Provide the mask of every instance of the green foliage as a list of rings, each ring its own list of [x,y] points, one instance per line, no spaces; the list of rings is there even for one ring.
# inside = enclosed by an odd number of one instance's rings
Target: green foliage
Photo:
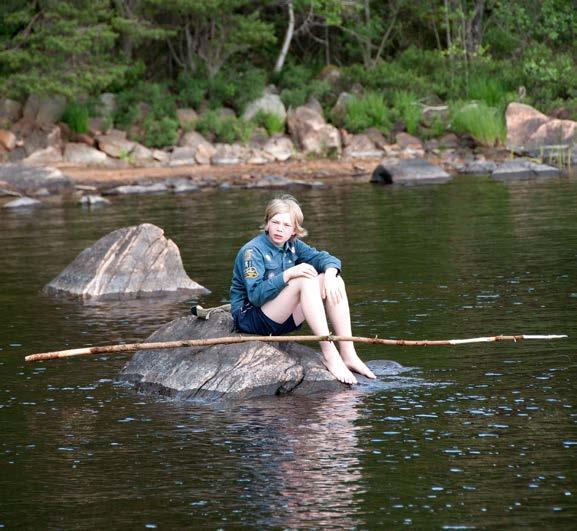
[[[522,64],[522,71],[524,75],[524,85],[530,98],[535,102],[542,102],[559,98],[568,98],[577,97],[577,65],[571,53],[556,53],[545,45],[540,44],[532,47],[525,52]]]
[[[267,112],[260,110],[251,121],[257,126],[263,126],[267,131],[269,135],[284,133],[285,127],[285,123],[284,119],[276,114]]]
[[[296,107],[306,104],[312,98],[317,99],[325,109],[331,107],[336,99],[336,95],[332,92],[332,88],[328,82],[324,80],[320,80],[316,79],[299,87],[283,89],[280,96],[283,102],[287,107]]]
[[[175,145],[178,139],[178,129],[179,125],[177,121],[166,116],[157,120],[151,114],[144,120],[143,127],[143,135],[140,140],[146,147],[160,148]]]
[[[115,112],[114,119],[115,124],[121,128],[126,129],[138,122],[143,122],[145,118],[151,117],[155,121],[166,117],[174,120],[176,111],[176,104],[175,99],[164,84],[140,82],[135,87],[125,90],[117,95],[117,108]],[[147,106],[147,112],[143,112],[141,105],[143,104]]]
[[[255,124],[231,116],[221,117],[217,111],[207,111],[201,115],[194,125],[195,129],[206,138],[213,141],[231,144],[238,141],[246,143],[250,139]]]
[[[3,6],[3,14],[12,32],[10,39],[0,39],[0,91],[17,96],[33,93],[42,94],[60,94],[71,97],[85,93],[94,93],[123,78],[127,67],[114,53],[115,42],[118,36],[111,24],[112,14],[109,1],[103,0],[63,0],[58,2],[30,2],[26,7]]]
[[[346,130],[352,133],[360,133],[371,127],[377,128],[384,132],[388,132],[390,128],[390,114],[386,103],[382,95],[375,92],[368,92],[361,96],[355,96],[347,101],[346,112],[344,119],[344,126]]]
[[[278,77],[274,80],[281,89],[292,89],[299,88],[311,82],[314,76],[313,70],[310,66],[303,64],[296,64],[292,62],[288,62],[284,67],[281,73],[276,75]]]
[[[365,89],[382,92],[390,97],[397,90],[405,90],[408,86],[417,96],[425,96],[431,92],[435,91],[435,87],[425,78],[415,71],[404,67],[399,63],[393,62],[384,62],[371,69],[368,69],[361,65],[354,65],[343,70],[344,74],[348,81],[349,85],[356,83],[360,83]]]
[[[471,103],[464,105],[460,105],[456,104],[451,110],[451,121],[452,129],[457,133],[469,133],[479,144],[487,146],[495,146],[504,143],[506,136],[506,127],[503,114],[499,109],[489,106],[484,103]]]
[[[72,102],[68,103],[63,116],[62,121],[68,125],[73,132],[84,134],[88,132],[88,123],[90,115],[90,111],[89,106],[85,103]]]
[[[422,115],[422,110],[420,102],[414,93],[408,91],[400,90],[394,92],[393,99],[393,108],[396,114],[404,123],[407,132],[414,135],[417,133],[418,126]]]
[[[492,107],[504,108],[506,104],[514,99],[514,93],[508,90],[503,81],[494,77],[487,78],[481,75],[476,75],[471,78],[469,82],[469,99],[481,101]]]
[[[204,100],[208,87],[206,80],[201,78],[186,71],[182,71],[179,75],[176,82],[177,99],[180,105],[184,107],[191,107],[195,109],[199,109]]]

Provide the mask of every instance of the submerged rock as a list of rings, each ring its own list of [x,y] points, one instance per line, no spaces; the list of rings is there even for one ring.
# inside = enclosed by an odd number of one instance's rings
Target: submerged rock
[[[348,385],[338,382],[322,363],[320,354],[308,347],[295,343],[266,343],[254,341],[239,344],[138,351],[119,373],[118,380],[134,385],[138,391],[168,396],[178,399],[214,400],[219,399],[234,400],[291,393],[306,394],[347,389]],[[193,316],[180,318],[165,325],[148,338],[146,342],[233,336],[241,336],[235,332],[232,318],[229,312],[213,313],[208,321]]]
[[[3,208],[11,209],[20,208],[32,208],[42,206],[41,202],[35,199],[28,197],[20,197],[9,202],[4,205]]]
[[[371,179],[371,183],[388,184],[419,184],[444,183],[451,180],[452,176],[440,168],[422,159],[399,160],[397,159],[385,159],[374,169]]]
[[[534,162],[523,158],[504,162],[495,169],[491,175],[493,179],[501,181],[510,180],[514,180],[549,177],[557,177],[561,174],[560,170],[554,167]]]
[[[90,247],[81,252],[71,264],[45,287],[44,291],[49,294],[66,294],[83,298],[100,297],[116,298],[154,296],[165,294],[188,294],[208,291],[204,287],[190,279],[184,270],[178,248],[175,243],[165,237],[162,229],[154,225],[145,223],[137,226],[127,227],[116,230],[103,237]]]

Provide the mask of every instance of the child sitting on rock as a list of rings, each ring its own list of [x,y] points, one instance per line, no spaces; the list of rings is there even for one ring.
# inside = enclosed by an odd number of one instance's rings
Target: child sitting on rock
[[[284,195],[269,202],[265,212],[264,231],[244,245],[240,250],[235,261],[230,292],[232,313],[236,328],[241,332],[260,335],[283,335],[298,329],[305,320],[315,335],[325,336],[329,334],[327,314],[337,335],[351,336],[350,312],[344,282],[340,274],[341,261],[325,251],[319,251],[299,240],[308,233],[302,225],[303,214],[297,201],[291,195]],[[321,341],[320,345],[326,367],[340,382],[356,385],[357,381],[352,371],[375,379],[374,375],[358,356],[352,342],[339,342],[339,351],[333,342]]]

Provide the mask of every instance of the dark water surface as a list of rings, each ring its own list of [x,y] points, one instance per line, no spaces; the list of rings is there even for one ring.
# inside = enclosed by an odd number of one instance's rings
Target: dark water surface
[[[188,274],[213,292],[199,301],[206,306],[226,302],[231,267],[237,248],[255,232],[270,191],[214,191],[178,197],[125,198],[97,211],[71,205],[56,205],[33,212],[0,212],[0,527],[33,529],[154,528],[354,528],[483,529],[524,528],[573,529],[577,528],[577,184],[574,180],[505,184],[472,177],[435,188],[376,188],[365,185],[340,185],[329,189],[299,192],[312,245],[330,250],[343,260],[356,334],[429,339],[460,338],[499,334],[567,333],[569,340],[427,348],[361,348],[363,359],[393,359],[414,369],[389,380],[381,391],[368,394],[352,392],[306,399],[286,397],[250,401],[225,408],[178,403],[142,396],[113,382],[127,356],[104,356],[25,365],[25,354],[46,350],[142,340],[162,324],[187,313],[189,303],[163,300],[82,304],[44,296],[38,291],[88,245],[115,228],[148,221],[161,226],[180,248]]]

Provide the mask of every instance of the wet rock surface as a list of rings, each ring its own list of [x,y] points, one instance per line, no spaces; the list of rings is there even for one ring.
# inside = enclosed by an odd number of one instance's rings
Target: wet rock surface
[[[44,167],[35,167],[17,163],[0,164],[0,176],[1,188],[3,188],[24,194],[32,195],[41,190],[43,194],[47,191],[52,194],[56,194],[68,192],[72,190],[72,183],[70,179],[62,174],[60,170],[48,166]]]
[[[400,160],[394,159],[385,159],[374,169],[371,179],[371,183],[386,184],[401,184],[408,185],[438,183],[444,183],[451,180],[452,176],[446,172],[441,168],[434,165],[425,160],[421,159]]]
[[[501,181],[510,180],[520,180],[536,178],[558,177],[561,173],[559,169],[545,164],[541,164],[527,159],[514,159],[516,160],[507,161],[501,164],[495,169],[491,175],[493,179]]]
[[[44,288],[44,292],[50,294],[65,294],[82,298],[128,298],[154,296],[165,294],[186,294],[208,292],[204,287],[190,279],[184,270],[179,250],[175,243],[165,237],[162,229],[154,225],[145,223],[140,225],[118,229],[108,234],[80,253],[70,265]]]
[[[236,400],[287,394],[308,395],[316,393],[346,390],[350,387],[337,381],[322,363],[320,354],[310,347],[296,343],[267,343],[254,341],[239,344],[138,351],[123,368],[117,378],[121,382],[133,385],[137,391],[149,394],[166,396],[179,400],[219,401]],[[212,313],[208,321],[191,316],[179,318],[163,326],[145,341],[149,342],[234,336],[242,335],[235,332],[232,318],[229,312]],[[403,367],[394,362],[382,361],[375,365],[382,374],[391,375],[404,371]],[[360,384],[357,389],[369,381],[363,377],[358,377]]]

